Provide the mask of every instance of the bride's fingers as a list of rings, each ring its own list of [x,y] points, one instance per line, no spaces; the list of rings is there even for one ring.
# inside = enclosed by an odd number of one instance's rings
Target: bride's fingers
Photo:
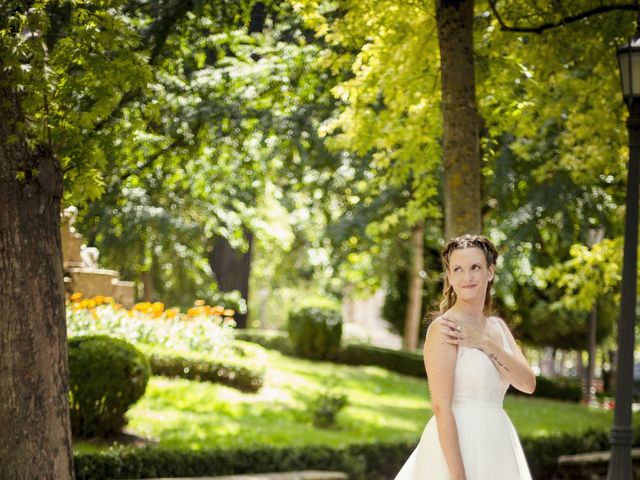
[[[461,336],[461,332],[458,330],[452,328],[446,327],[444,327],[440,330],[446,335],[452,337],[457,338]]]

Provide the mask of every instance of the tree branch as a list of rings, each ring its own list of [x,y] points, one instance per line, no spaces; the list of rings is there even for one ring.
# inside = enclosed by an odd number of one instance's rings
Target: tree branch
[[[555,22],[550,22],[534,26],[519,26],[515,25],[511,26],[506,24],[496,8],[496,0],[489,0],[489,4],[492,11],[501,27],[502,30],[506,31],[528,33],[535,33],[539,34],[547,30],[571,23],[579,21],[589,17],[617,10],[638,12],[638,4],[603,5],[590,9],[584,11],[574,15],[568,15]]]
[[[150,166],[161,156],[167,153],[176,148],[185,145],[185,137],[181,135],[181,136],[175,139],[171,144],[151,155],[146,159],[145,163],[141,165],[137,165],[135,168],[128,171],[120,176],[119,181],[122,182],[134,173],[140,172]]]

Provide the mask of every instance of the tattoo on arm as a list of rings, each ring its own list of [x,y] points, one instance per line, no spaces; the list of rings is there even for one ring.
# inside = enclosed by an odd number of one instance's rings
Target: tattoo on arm
[[[488,355],[491,360],[497,365],[503,368],[507,371],[509,371],[508,367],[507,367],[497,358],[495,354],[492,353]]]

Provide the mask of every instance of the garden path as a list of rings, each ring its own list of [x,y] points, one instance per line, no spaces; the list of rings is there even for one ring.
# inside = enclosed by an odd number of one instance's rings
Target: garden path
[[[347,474],[341,472],[319,471],[300,471],[296,472],[266,473],[262,474],[235,475],[229,476],[201,477],[169,478],[159,478],[154,480],[348,480]]]
[[[367,342],[377,346],[397,349],[401,348],[402,342],[401,336],[394,332],[389,324],[382,316],[382,309],[384,302],[385,292],[379,289],[373,296],[361,299],[346,295],[343,304],[343,317],[345,321],[344,328],[346,337],[355,339]]]

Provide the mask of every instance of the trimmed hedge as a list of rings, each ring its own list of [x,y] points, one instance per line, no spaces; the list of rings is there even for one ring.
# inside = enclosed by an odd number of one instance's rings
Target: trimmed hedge
[[[161,353],[151,351],[148,355],[153,375],[163,376],[171,378],[183,378],[191,380],[219,383],[246,392],[255,393],[264,385],[264,370],[256,371],[242,366],[221,362],[215,362],[210,360],[189,356]]]
[[[339,352],[336,362],[351,365],[369,365],[378,366],[401,374],[423,378],[427,377],[422,354],[405,350],[396,350],[364,344],[346,344]]]
[[[344,344],[338,352],[333,362],[350,365],[363,365],[378,366],[402,374],[424,378],[426,375],[421,354],[404,350],[396,350],[364,344],[354,344]],[[271,330],[243,329],[234,331],[236,339],[258,344],[268,349],[276,350],[285,355],[296,356],[286,332]]]
[[[266,447],[252,447],[228,450],[218,449],[196,451],[176,450],[149,447],[133,450],[106,450],[99,452],[84,452],[74,454],[75,480],[130,479],[168,477],[183,477],[272,472],[311,469],[333,470],[346,472],[351,480],[383,480],[383,477],[375,477],[365,476],[365,458],[353,455],[348,448],[334,448],[323,446],[305,447],[274,448]]]
[[[415,442],[388,443],[356,444],[344,447],[312,446],[279,448],[257,447],[195,451],[175,450],[149,447],[133,450],[106,450],[99,452],[77,452],[74,456],[75,475],[77,480],[91,480],[156,477],[222,475],[314,469],[345,471],[351,480],[387,480],[394,477],[415,447]],[[558,456],[583,452],[609,449],[608,432],[589,431],[578,435],[566,435],[537,438],[523,438],[522,442],[533,478],[540,480],[552,479],[558,470]],[[639,444],[640,431],[635,430],[634,446]]]
[[[541,376],[536,377],[536,389],[532,396],[537,397],[562,400],[569,401],[580,402],[582,398],[582,390],[580,380],[572,378],[552,378]],[[515,394],[524,394],[511,386],[508,393]]]
[[[286,332],[277,330],[245,329],[237,329],[233,332],[236,339],[257,344],[267,349],[278,351],[285,355],[292,356],[294,355],[294,350]]]

